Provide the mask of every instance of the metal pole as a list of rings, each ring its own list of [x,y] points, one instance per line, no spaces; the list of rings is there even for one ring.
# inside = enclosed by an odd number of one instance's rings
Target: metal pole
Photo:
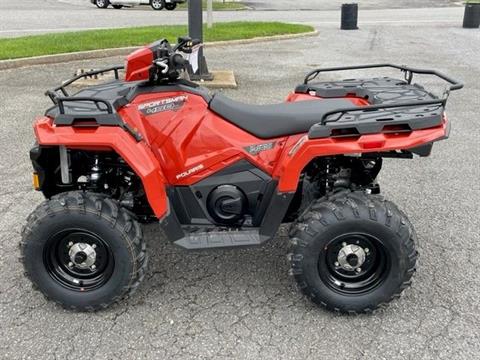
[[[212,28],[213,24],[213,0],[207,0],[207,24],[208,28]]]
[[[203,21],[202,0],[188,0],[188,18],[189,36],[193,39],[199,39],[203,44]],[[200,48],[198,55],[198,61],[199,67],[196,73],[189,69],[190,78],[195,81],[202,80],[213,80],[213,75],[209,73],[208,68],[205,57],[204,58],[203,48]]]

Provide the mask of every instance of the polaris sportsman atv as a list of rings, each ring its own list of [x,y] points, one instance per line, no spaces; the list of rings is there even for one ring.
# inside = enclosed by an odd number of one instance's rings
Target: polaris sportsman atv
[[[449,91],[463,88],[462,84],[438,72],[385,64],[313,70],[282,104],[255,106],[239,103],[220,94],[211,95],[203,88],[181,76],[188,64],[181,53],[189,53],[198,42],[184,36],[174,48],[164,39],[128,55],[125,69],[119,66],[79,75],[47,93],[55,105],[33,124],[37,143],[30,152],[34,170],[34,187],[47,197],[28,218],[22,233],[21,254],[27,276],[45,296],[70,309],[91,311],[105,308],[135,291],[146,274],[147,251],[140,224],[157,220],[171,242],[185,249],[203,249],[260,245],[274,237],[281,224],[291,223],[290,273],[294,276],[300,289],[314,302],[328,309],[346,313],[369,312],[388,303],[409,285],[416,264],[415,232],[407,217],[396,205],[380,196],[380,188],[376,181],[384,158],[408,158],[429,156],[434,142],[447,138],[450,126],[445,111]],[[325,72],[392,67],[404,73],[405,79],[383,77],[320,82],[314,79]],[[80,78],[113,71],[116,80],[69,94],[67,88]],[[451,84],[443,96],[438,97],[413,81],[414,74],[432,75]]]

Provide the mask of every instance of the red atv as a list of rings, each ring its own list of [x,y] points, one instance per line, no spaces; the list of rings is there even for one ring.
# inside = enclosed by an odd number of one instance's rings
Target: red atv
[[[316,303],[329,309],[348,313],[369,312],[397,297],[410,283],[416,264],[415,232],[407,217],[396,205],[380,196],[380,188],[376,181],[384,158],[410,158],[429,155],[434,142],[447,138],[449,130],[445,109],[449,91],[461,89],[463,85],[438,72],[387,64],[313,70],[283,104],[259,106],[247,105],[207,91],[181,76],[188,64],[180,52],[189,53],[198,42],[182,37],[174,48],[164,39],[135,52],[126,59],[125,79],[120,79],[121,66],[79,75],[47,93],[55,105],[33,124],[37,142],[30,154],[34,169],[34,186],[47,197],[28,218],[22,233],[21,252],[27,276],[50,299],[70,309],[81,310],[102,309],[134,292],[144,277],[147,264],[147,251],[140,224],[157,220],[169,239],[186,250],[260,245],[274,237],[281,224],[291,223],[290,273],[295,277],[301,290]],[[402,70],[405,80],[384,77],[311,83],[318,75],[333,71],[387,67]],[[114,72],[116,80],[69,95],[66,88],[80,78],[109,71]],[[416,73],[436,76],[451,84],[441,99],[411,81]]]

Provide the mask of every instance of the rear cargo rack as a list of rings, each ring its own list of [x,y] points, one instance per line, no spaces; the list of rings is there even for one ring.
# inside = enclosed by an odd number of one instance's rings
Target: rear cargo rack
[[[302,85],[297,86],[296,93],[309,93],[322,98],[349,97],[358,97],[374,101],[373,105],[363,106],[355,106],[338,109],[325,113],[317,124],[312,127],[309,132],[309,138],[320,138],[338,135],[343,137],[350,136],[372,133],[384,132],[384,128],[390,129],[394,126],[399,126],[403,131],[429,128],[440,125],[443,120],[443,115],[450,92],[464,88],[462,83],[436,70],[418,69],[391,64],[371,64],[366,65],[317,69],[307,74]],[[404,72],[404,81],[390,78],[351,79],[341,81],[310,83],[322,73],[331,72],[367,69],[374,69],[377,68],[393,68]],[[441,79],[450,84],[440,98],[427,91],[421,86],[413,83],[414,74],[431,75]]]

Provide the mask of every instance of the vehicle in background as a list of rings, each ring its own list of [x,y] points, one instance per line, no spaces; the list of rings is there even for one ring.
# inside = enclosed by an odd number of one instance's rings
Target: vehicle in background
[[[107,8],[111,5],[114,9],[120,9],[124,7],[132,7],[142,5],[149,5],[155,10],[163,10],[164,8],[168,10],[175,10],[179,3],[183,3],[187,0],[90,0],[92,4],[96,5],[99,8]]]

